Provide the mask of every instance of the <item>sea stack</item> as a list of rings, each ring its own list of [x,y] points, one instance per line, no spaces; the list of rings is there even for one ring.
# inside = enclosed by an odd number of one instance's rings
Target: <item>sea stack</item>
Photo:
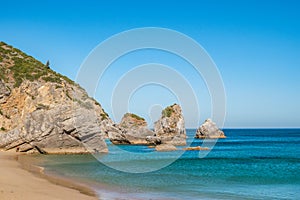
[[[155,122],[154,127],[154,131],[157,137],[161,138],[160,139],[162,144],[171,144],[177,146],[182,146],[186,145],[186,134],[184,117],[183,116],[181,107],[177,104],[173,104],[173,105],[166,107],[162,112],[162,114],[159,120]]]
[[[208,119],[197,129],[195,138],[202,139],[208,138],[208,139],[225,138],[226,138],[224,132],[217,127],[216,123],[215,123],[210,119]]]
[[[147,124],[147,123],[144,118],[132,113],[126,113],[123,117],[121,121],[118,125],[116,125],[117,129],[109,131],[108,132],[108,136],[112,143],[115,144],[132,144],[147,145],[154,144],[147,140],[147,138],[152,137],[154,136],[154,132],[148,129]]]

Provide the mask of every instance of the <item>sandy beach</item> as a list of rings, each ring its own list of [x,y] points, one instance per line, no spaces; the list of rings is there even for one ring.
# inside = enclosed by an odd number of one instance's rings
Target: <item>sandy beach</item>
[[[77,188],[73,185],[66,187],[62,186],[69,183],[65,182],[61,185],[57,181],[49,180],[43,178],[22,168],[21,164],[15,160],[16,155],[14,153],[0,152],[0,199],[3,200],[61,200],[66,200],[70,199],[77,200],[96,200],[97,198],[92,194],[89,195],[81,193],[80,190],[70,188]]]

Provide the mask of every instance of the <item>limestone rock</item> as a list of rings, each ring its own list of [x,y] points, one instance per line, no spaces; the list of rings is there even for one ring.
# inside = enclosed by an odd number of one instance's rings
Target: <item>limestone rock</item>
[[[154,131],[157,137],[159,137],[161,141],[161,143],[166,144],[170,144],[178,146],[182,146],[186,145],[186,136],[185,123],[181,108],[179,105],[175,104],[171,106],[169,106],[162,111],[162,115],[160,119],[154,124]]]
[[[195,138],[203,139],[208,138],[212,139],[221,138],[226,138],[226,137],[223,131],[219,129],[215,123],[210,119],[208,119],[197,129]]]

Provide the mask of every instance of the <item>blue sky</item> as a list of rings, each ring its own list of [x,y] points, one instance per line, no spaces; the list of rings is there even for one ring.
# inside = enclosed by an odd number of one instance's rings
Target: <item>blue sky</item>
[[[19,48],[43,62],[50,60],[51,68],[74,79],[83,61],[92,49],[110,36],[129,29],[144,27],[162,27],[171,29],[184,33],[202,45],[212,58],[218,67],[225,86],[227,98],[227,112],[225,127],[300,127],[300,36],[300,3],[296,1],[181,1],[59,1],[16,1],[1,1],[0,24],[0,40]],[[210,98],[204,83],[200,77],[196,77],[193,72],[181,59],[165,53],[152,51],[142,51],[123,57],[111,68],[111,72],[104,78],[106,85],[98,90],[95,95],[108,113],[112,114],[110,103],[111,87],[125,71],[119,67],[126,65],[125,69],[130,69],[139,64],[151,62],[157,62],[169,65],[185,76],[190,82],[200,102],[201,121],[210,116]],[[149,112],[149,106],[159,104],[163,106],[173,103],[176,99],[170,92],[153,85],[144,88],[134,94],[129,106],[131,111],[143,116],[151,123]],[[185,112],[187,127],[192,120],[190,112]],[[156,93],[162,94],[159,99],[155,97]]]

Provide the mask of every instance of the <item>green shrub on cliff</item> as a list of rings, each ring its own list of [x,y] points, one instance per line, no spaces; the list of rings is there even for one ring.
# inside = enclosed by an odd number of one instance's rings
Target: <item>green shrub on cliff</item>
[[[101,120],[105,120],[108,119],[108,115],[105,113],[101,113],[100,116],[101,116]]]
[[[131,117],[136,119],[139,120],[145,120],[145,119],[135,114],[131,113],[130,114]]]
[[[162,111],[163,118],[164,117],[170,117],[172,115],[173,111],[173,110],[170,106],[166,108]]]

